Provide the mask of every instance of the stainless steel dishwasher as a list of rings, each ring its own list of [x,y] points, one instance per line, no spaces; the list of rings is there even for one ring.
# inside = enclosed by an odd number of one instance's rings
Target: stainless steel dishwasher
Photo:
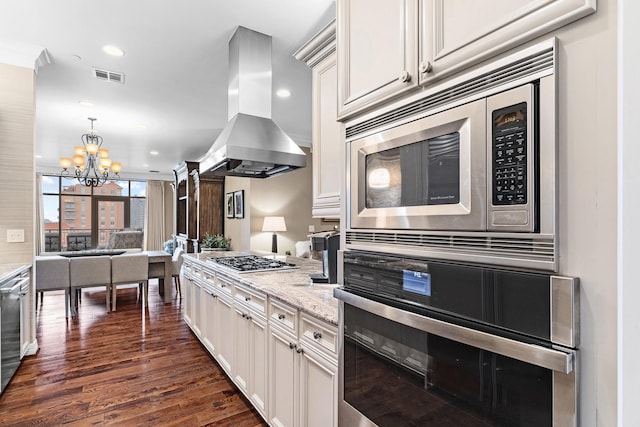
[[[20,365],[21,328],[20,321],[21,323],[20,300],[23,295],[23,289],[28,288],[30,277],[28,272],[23,273],[15,276],[0,284],[0,309],[1,313],[0,322],[0,369],[1,373],[0,377],[1,387],[0,392],[3,392],[12,377]]]

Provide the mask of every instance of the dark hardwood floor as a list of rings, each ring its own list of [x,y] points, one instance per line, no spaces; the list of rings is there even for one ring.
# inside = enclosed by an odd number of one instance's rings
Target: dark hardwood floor
[[[182,302],[174,296],[173,304],[164,305],[158,294],[157,280],[151,280],[149,292],[150,307],[142,314],[136,288],[118,289],[117,312],[106,313],[105,292],[98,289],[84,289],[77,319],[65,319],[64,295],[61,291],[45,293],[44,303],[35,316],[39,349],[37,355],[25,357],[19,369],[0,399],[0,425],[116,425],[139,426],[155,425],[170,426],[266,426],[262,419],[195,338],[182,318]]]

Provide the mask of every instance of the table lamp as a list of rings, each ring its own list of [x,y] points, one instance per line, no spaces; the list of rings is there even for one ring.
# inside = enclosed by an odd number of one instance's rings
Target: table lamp
[[[272,247],[271,251],[275,254],[277,253],[277,236],[276,232],[283,231],[287,231],[285,223],[284,217],[280,216],[265,216],[263,225],[262,230],[264,232],[273,232],[272,239]]]

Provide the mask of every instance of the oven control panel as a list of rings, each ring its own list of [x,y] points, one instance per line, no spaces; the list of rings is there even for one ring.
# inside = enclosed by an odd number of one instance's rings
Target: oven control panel
[[[527,203],[527,159],[527,104],[524,102],[497,110],[492,112],[492,144],[493,196],[493,205],[497,206],[512,205],[523,205]]]

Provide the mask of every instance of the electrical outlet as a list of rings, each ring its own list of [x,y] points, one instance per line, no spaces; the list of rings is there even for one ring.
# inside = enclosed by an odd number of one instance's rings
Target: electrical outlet
[[[312,233],[315,232],[315,226],[313,225],[309,225],[308,230],[308,232]]]
[[[24,242],[24,230],[22,229],[8,229],[7,232],[7,243],[20,243]]]

